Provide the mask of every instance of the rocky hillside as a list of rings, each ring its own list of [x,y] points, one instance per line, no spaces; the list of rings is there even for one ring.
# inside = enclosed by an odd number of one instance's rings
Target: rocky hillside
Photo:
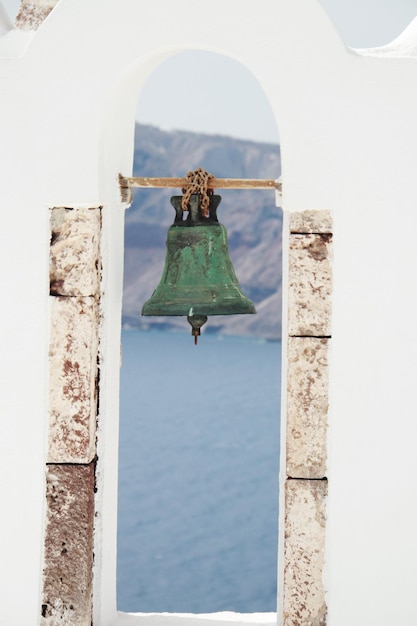
[[[228,232],[230,256],[242,289],[256,303],[257,315],[223,316],[210,317],[204,331],[237,335],[253,335],[270,339],[279,339],[281,330],[281,243],[282,221],[281,210],[275,206],[275,193],[270,191],[217,190],[223,198],[218,210],[219,221],[224,224]],[[184,176],[187,171],[201,167],[218,177],[237,178],[278,178],[280,174],[280,151],[278,145],[257,143],[220,136],[206,135],[180,131],[166,132],[149,126],[137,125],[135,143],[135,158],[134,175],[149,176]],[[125,326],[141,328],[174,328],[191,329],[183,317],[140,317],[142,304],[148,299],[159,282],[164,264],[166,233],[175,215],[169,200],[170,196],[180,194],[179,190],[138,189],[133,192],[133,202],[126,214],[125,239],[125,272],[123,322]]]

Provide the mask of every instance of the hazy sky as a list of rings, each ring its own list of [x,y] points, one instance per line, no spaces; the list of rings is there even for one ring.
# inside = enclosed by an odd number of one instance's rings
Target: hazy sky
[[[229,58],[205,52],[190,51],[178,54],[163,63],[156,69],[147,82],[139,99],[137,117],[138,121],[168,129],[179,129],[222,134],[261,141],[277,141],[277,130],[268,104],[257,82],[244,67]],[[320,0],[345,43],[353,47],[371,47],[386,44],[398,36],[417,14],[417,0]],[[21,0],[0,0],[13,19],[17,12]],[[183,76],[199,75],[198,88],[187,84]]]

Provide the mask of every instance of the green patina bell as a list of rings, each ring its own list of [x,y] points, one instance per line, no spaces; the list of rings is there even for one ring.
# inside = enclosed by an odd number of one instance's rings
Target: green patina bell
[[[218,222],[216,211],[221,199],[219,195],[211,195],[207,215],[203,217],[200,207],[200,196],[196,194],[190,196],[188,216],[185,220],[182,205],[182,196],[175,196],[170,199],[176,211],[176,217],[173,225],[169,228],[166,243],[167,249],[164,270],[159,284],[152,296],[143,306],[142,316],[186,316],[192,327],[192,332],[196,343],[202,325],[206,322],[209,315],[256,314],[255,305],[242,292],[229,257],[226,228]]]

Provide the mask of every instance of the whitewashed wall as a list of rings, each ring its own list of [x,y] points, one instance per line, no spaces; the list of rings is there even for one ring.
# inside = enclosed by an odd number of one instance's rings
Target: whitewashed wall
[[[4,21],[0,38],[1,282],[3,297],[1,333],[0,466],[2,505],[0,536],[1,562],[0,623],[12,626],[39,624],[44,520],[45,469],[48,413],[49,277],[49,208],[54,207],[103,207],[101,369],[94,623],[103,626],[115,625],[115,556],[119,338],[122,276],[123,214],[116,174],[131,174],[134,114],[141,86],[160,61],[183,48],[201,48],[231,55],[251,70],[263,87],[277,118],[282,143],[283,211],[326,210],[332,213],[334,234],[332,347],[330,357],[330,411],[325,583],[329,610],[328,623],[334,626],[413,626],[417,621],[415,597],[417,540],[415,390],[417,375],[417,334],[415,316],[417,259],[415,193],[417,129],[417,23],[389,49],[361,55],[344,47],[318,3],[312,0],[263,0],[243,6],[238,0],[204,2],[197,0],[138,2],[134,0],[62,0],[36,32],[8,32]]]

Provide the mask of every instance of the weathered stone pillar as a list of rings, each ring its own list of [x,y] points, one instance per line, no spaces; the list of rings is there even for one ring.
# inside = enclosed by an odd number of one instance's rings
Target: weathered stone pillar
[[[51,213],[50,283],[50,309],[49,398],[50,416],[46,478],[46,517],[43,582],[41,612],[41,624],[49,626],[72,624],[79,626],[92,626],[92,579],[96,445],[96,425],[98,413],[98,335],[99,319],[101,208],[87,209],[52,208]]]
[[[332,284],[331,263],[332,229],[330,213],[326,211],[307,211],[290,214],[288,297],[288,313],[286,451],[285,517],[283,621],[285,626],[325,626],[327,611],[323,580],[327,489],[326,467],[327,459],[328,389],[328,356],[331,333],[331,294]]]

